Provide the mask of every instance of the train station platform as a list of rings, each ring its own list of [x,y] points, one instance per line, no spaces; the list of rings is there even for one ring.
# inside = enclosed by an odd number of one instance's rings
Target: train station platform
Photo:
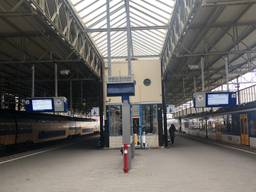
[[[256,159],[256,154],[239,151],[196,141],[188,138],[181,137],[177,137],[176,143],[168,148],[141,150],[136,150],[136,155],[132,164],[132,168],[128,174],[124,174],[122,170],[122,157],[119,150],[102,149],[96,149],[97,137],[79,140],[73,143],[56,147],[33,152],[29,155],[12,158],[0,162],[0,178],[1,192],[26,192],[30,191],[37,192],[70,192],[74,191],[79,192],[113,192],[117,191],[124,192],[133,191],[140,192],[144,191],[151,192],[163,192],[170,191],[181,192],[185,191],[196,192],[214,192],[218,191],[229,192],[252,192],[256,190],[255,181],[255,177],[256,169],[255,165]]]

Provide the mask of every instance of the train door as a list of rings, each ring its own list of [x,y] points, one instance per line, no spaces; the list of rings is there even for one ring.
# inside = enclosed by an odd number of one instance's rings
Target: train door
[[[250,144],[249,137],[248,121],[248,117],[247,114],[241,114],[240,117],[240,122],[241,138],[241,144],[245,145],[249,145]]]
[[[216,120],[216,140],[221,141],[222,137],[222,133],[224,128],[227,124],[228,120],[229,117],[227,116],[219,116],[221,117],[217,117]]]
[[[217,121],[215,126],[216,140],[221,140],[222,134],[222,129],[221,131],[222,125],[217,119]]]

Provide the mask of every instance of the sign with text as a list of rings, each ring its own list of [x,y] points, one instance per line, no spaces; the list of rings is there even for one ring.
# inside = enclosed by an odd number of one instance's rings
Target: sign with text
[[[135,87],[134,83],[108,83],[107,86],[107,96],[115,96],[113,97],[122,96],[134,96],[135,94]]]
[[[236,93],[234,92],[209,92],[211,93],[206,93],[206,107],[232,107],[236,106]]]
[[[236,93],[234,92],[198,92],[193,94],[193,98],[194,106],[195,108],[214,107],[232,107],[236,106]]]
[[[68,110],[67,99],[64,97],[39,97],[37,98],[29,98],[25,100],[25,108],[27,112],[67,112]]]

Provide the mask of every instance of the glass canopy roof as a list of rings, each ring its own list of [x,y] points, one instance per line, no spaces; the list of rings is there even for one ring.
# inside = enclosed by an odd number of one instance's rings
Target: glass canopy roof
[[[129,44],[131,56],[134,58],[145,57],[159,57],[164,43],[168,25],[174,8],[175,0],[70,0],[79,16],[82,21],[84,22],[86,30],[91,37],[104,58],[107,58],[110,54],[112,59],[126,59],[128,54],[128,44]],[[131,37],[129,42],[126,37],[130,37],[128,31],[130,31]],[[107,48],[111,46],[111,50]]]

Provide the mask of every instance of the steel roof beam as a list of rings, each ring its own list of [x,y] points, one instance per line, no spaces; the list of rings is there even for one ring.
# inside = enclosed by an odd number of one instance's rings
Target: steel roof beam
[[[131,17],[131,19],[135,19],[136,20],[141,24],[143,24],[147,26],[144,21],[148,22],[149,24],[153,26],[157,25],[159,25],[142,16],[137,14],[138,13],[136,13],[132,11],[130,12],[132,12]],[[140,19],[136,19],[134,16],[138,17]],[[165,24],[161,22],[163,25],[167,25]],[[132,23],[132,20],[131,21]]]
[[[217,52],[217,54],[219,54],[226,53],[223,55],[227,54],[227,55],[232,53],[232,51],[224,51],[220,52]],[[212,49],[213,49],[215,44],[220,40],[221,40],[222,36],[223,38],[223,33],[221,36],[220,34],[220,39],[214,43],[214,45],[210,47],[212,47]],[[225,27],[226,28],[225,33],[226,33],[230,30],[230,26],[229,29],[226,25]],[[234,23],[233,21],[233,25],[236,25],[235,21]],[[186,55],[190,55],[192,54],[188,54]],[[212,50],[211,53],[209,54],[212,54]],[[216,54],[216,52],[213,53]],[[210,53],[205,53],[208,54]],[[240,18],[239,16],[238,18]],[[211,27],[210,25],[209,27]],[[248,51],[247,49],[246,51]]]
[[[160,38],[162,37],[158,37],[161,35],[159,33],[155,33],[155,31],[149,30],[151,31],[147,30],[145,31],[135,31],[138,33],[142,33],[140,34],[144,33],[143,34],[151,36],[152,39],[153,37],[156,41],[163,42],[164,41],[164,37]],[[157,30],[156,32],[158,32]]]
[[[149,50],[145,49],[145,47],[138,44],[137,45],[135,41],[134,44],[134,50],[137,50],[138,51],[140,55],[152,55],[155,53]]]
[[[107,15],[104,16],[100,18],[92,24],[89,25],[88,28],[91,28],[101,22],[107,19]],[[109,13],[110,15],[110,16],[116,13],[121,10],[126,6],[122,5],[120,7]],[[83,16],[82,19],[88,16],[88,13],[87,16]],[[99,15],[94,18],[101,16],[100,13]]]
[[[211,47],[213,47],[223,38],[223,34],[224,35],[231,29],[229,28],[228,27],[220,37]],[[252,32],[253,32],[254,29],[255,31],[255,27],[252,27],[254,28],[250,30],[249,33],[248,33],[244,35],[242,36],[244,37],[239,37],[239,42],[241,41]],[[247,6],[247,8],[239,15],[240,16],[236,18],[236,21],[238,21],[246,12],[250,7],[251,6]],[[236,42],[233,43],[229,49],[230,50],[235,47],[236,43]],[[233,52],[235,53],[236,51],[240,51],[239,50],[235,50],[233,51],[229,51],[231,52],[227,54],[233,54]],[[212,65],[219,60],[220,59],[216,59],[213,63],[212,61]],[[211,49],[210,47],[209,51]],[[236,53],[239,54],[239,53],[240,52]],[[241,52],[240,53],[241,55]]]
[[[92,10],[88,13],[82,17],[81,18],[83,19],[96,11],[97,11],[97,9],[103,8],[106,4],[105,3],[100,6]],[[86,9],[86,8],[83,9],[78,11],[78,13],[80,13]],[[94,1],[93,3],[95,3]]]
[[[134,58],[153,58],[161,56],[159,55],[134,55],[133,59]],[[113,56],[112,59],[127,59],[127,56],[119,56],[117,57]],[[104,57],[105,60],[107,57]]]
[[[135,7],[130,5],[131,8],[141,13],[154,20],[158,22],[164,24],[162,25],[166,24],[161,20],[143,11]],[[134,14],[134,11],[131,12]]]
[[[151,37],[150,35],[143,33],[142,33],[137,32],[133,34],[139,36],[140,39],[141,37],[141,39],[146,41],[148,42],[151,41],[149,42],[153,44],[157,47],[162,48],[162,47],[157,40]]]
[[[136,37],[133,38],[135,39],[137,44],[141,44],[140,45],[145,47],[145,48],[150,50],[154,52],[159,52],[159,50],[158,50],[154,47],[151,46],[150,43],[144,42],[143,43],[140,41],[141,40]]]
[[[97,14],[96,16],[91,19],[90,20],[89,22],[86,23],[88,24],[92,21],[96,19],[100,19],[98,17],[102,16],[102,14],[103,16],[106,11],[110,11],[110,9],[115,7],[119,5],[121,3],[119,2],[120,3],[113,5],[115,6],[109,7],[110,8],[105,11],[101,11],[103,12]],[[107,18],[107,14],[106,16],[103,18]],[[103,27],[105,25],[104,23]],[[85,18],[84,16],[83,18]],[[100,26],[99,28],[101,28]]]
[[[113,32],[111,35],[112,39],[116,37],[115,35],[117,34],[117,37],[119,33],[117,32]],[[99,40],[105,36],[107,34],[103,34],[100,38],[95,39],[95,42],[99,41]],[[121,26],[126,23],[126,21],[121,24],[119,25]]]
[[[113,26],[114,26],[118,24],[120,24],[115,28],[121,28],[125,23],[126,25],[127,20],[126,22],[126,16],[121,18],[120,19],[113,23],[110,24]],[[114,27],[110,28],[111,32],[115,32],[111,30],[113,29],[112,28]]]
[[[138,34],[134,34],[134,37],[137,37],[142,40],[141,41],[142,43],[146,42],[144,43],[151,43],[149,44],[153,47],[161,50],[162,46],[158,44],[157,43],[154,39],[152,39],[148,36],[142,35],[144,34],[140,34],[136,33]]]
[[[119,46],[114,49],[116,50],[113,50],[113,56],[123,55],[127,55],[127,50],[126,52],[127,48],[127,45],[125,46],[121,44]]]
[[[236,26],[245,26],[256,25],[256,21],[247,21],[245,22],[236,22],[238,23],[230,22],[225,22],[213,24],[208,26],[208,28],[227,28],[228,25],[229,27]],[[194,30],[203,28],[206,25],[196,24],[191,24],[189,27],[189,29]]]
[[[110,26],[111,28],[110,24],[111,20],[110,19],[110,0],[106,0],[107,2],[106,1],[107,21],[107,46],[108,62],[108,77],[111,77],[112,75],[112,66],[111,53],[112,55],[111,50],[111,35]]]
[[[147,24],[137,19],[132,16],[131,15],[132,21],[133,19],[132,23],[138,25],[142,24],[146,26],[147,26]],[[161,32],[161,35],[164,39],[165,37],[165,33],[164,33],[160,31],[158,31],[159,33],[158,34],[156,33],[155,32],[153,29],[150,31],[158,36],[160,36],[159,32],[160,34]],[[150,29],[149,30],[145,30],[145,31],[149,31]],[[157,28],[156,30],[158,30]]]
[[[100,1],[98,0],[96,0],[94,1],[88,5],[79,10],[78,13],[79,13],[87,9],[98,2]],[[79,5],[81,3],[87,1],[85,0],[80,0],[80,1],[74,4],[74,5],[72,6],[77,7],[77,5]]]
[[[90,21],[85,21],[87,27],[86,32],[91,34],[98,47],[104,54],[107,50],[105,37],[107,38],[106,34],[110,29],[111,35],[111,41],[113,44],[111,47],[113,54],[119,54],[117,47],[119,49],[123,41],[123,34],[119,34],[118,32],[126,32],[129,27],[127,37],[128,45],[133,46],[132,35],[135,35],[137,40],[140,39],[145,42],[147,47],[152,49],[151,51],[147,50],[145,54],[151,54],[155,55],[156,49],[161,49],[163,45],[158,45],[158,43],[162,44],[166,35],[164,31],[168,29],[168,19],[165,15],[171,15],[172,5],[170,5],[173,1],[169,4],[162,1],[152,2],[148,2],[145,0],[141,0],[141,3],[134,0],[130,0],[130,4],[127,0],[112,1],[112,6],[109,8],[111,13],[110,14],[111,18],[110,20],[111,26],[108,30],[105,14],[103,17],[104,12],[100,11],[96,12],[93,17]],[[94,2],[93,3],[87,2],[87,6],[83,8],[84,11],[88,10],[88,13],[83,12],[84,16],[81,17],[83,18],[91,13],[92,8],[90,4],[92,4],[96,6]],[[82,0],[78,0],[75,4],[77,9],[78,7],[77,5],[82,3]],[[103,5],[97,3],[97,8],[102,10]],[[132,47],[130,50],[132,55],[134,50]],[[126,23],[131,26],[127,27],[124,26]],[[125,8],[125,12],[121,13],[123,8]],[[137,34],[133,33],[138,30]],[[129,9],[129,13],[128,15],[127,9]],[[82,9],[78,11],[81,13]],[[153,6],[155,2],[156,6]],[[141,49],[142,53],[144,51]],[[127,23],[125,20],[126,17]],[[145,45],[142,46],[145,48]]]
[[[112,48],[120,44],[121,43],[122,44],[126,41],[125,36],[127,34],[121,34],[118,36],[119,37],[114,40],[112,40],[112,44],[111,48]]]
[[[121,42],[117,43],[111,47],[112,53],[113,51],[113,55],[115,55],[115,54],[118,50],[122,49],[122,47],[126,49],[127,49],[127,44],[123,44],[126,43],[126,39],[123,39]]]
[[[155,0],[165,6],[170,8],[173,9],[174,7],[175,6],[170,6],[170,5],[160,0]],[[175,0],[172,0],[173,3]]]
[[[168,25],[164,25],[160,26],[145,26],[131,27],[132,32],[133,31],[137,31],[152,30],[167,29],[168,29]],[[99,28],[97,29],[86,29],[86,31],[90,33],[101,32],[107,32],[107,28]],[[124,27],[120,27],[122,28],[111,28],[111,32],[114,31],[124,31],[128,30]]]
[[[139,4],[134,1],[131,1],[132,3],[138,7],[140,7],[135,9],[139,10],[139,8],[143,9],[147,11],[152,14],[152,13],[157,16],[164,20],[168,21],[169,18],[162,17],[164,16],[158,13],[143,6]],[[151,15],[153,19],[158,20],[158,17],[157,19],[154,15],[154,17]],[[141,10],[143,14],[145,14],[147,13]],[[130,6],[133,8],[134,8],[134,6]],[[161,19],[160,21],[162,22]]]
[[[117,49],[113,55],[113,57],[122,56],[126,56],[126,59],[128,57],[127,54],[127,46],[122,46],[118,51]]]
[[[191,57],[208,56],[221,55],[219,56],[228,55],[234,55],[241,54],[252,53],[256,53],[256,50],[251,50],[245,49],[247,50],[239,50],[223,51],[212,51],[205,53],[206,52],[201,52],[188,54],[176,55],[177,58]]]
[[[131,76],[132,74],[131,58],[132,58],[134,53],[133,52],[133,41],[132,43],[133,39],[131,30],[130,13],[130,9],[131,5],[130,4],[130,0],[125,0],[125,5],[127,20],[127,45],[128,67],[128,76]]]
[[[218,0],[209,2],[206,0],[204,0],[202,4],[202,6],[206,7],[213,6],[222,6],[235,5],[239,5],[243,4],[241,5],[248,4],[255,4],[256,2],[256,0],[232,0],[234,1],[226,0],[220,1]]]
[[[147,1],[143,0],[140,0],[146,4],[150,5],[150,6],[159,10],[160,11],[169,15],[170,13],[165,10],[160,8],[161,7],[156,7],[158,6],[154,5],[151,3]],[[168,17],[167,20],[169,19]]]

